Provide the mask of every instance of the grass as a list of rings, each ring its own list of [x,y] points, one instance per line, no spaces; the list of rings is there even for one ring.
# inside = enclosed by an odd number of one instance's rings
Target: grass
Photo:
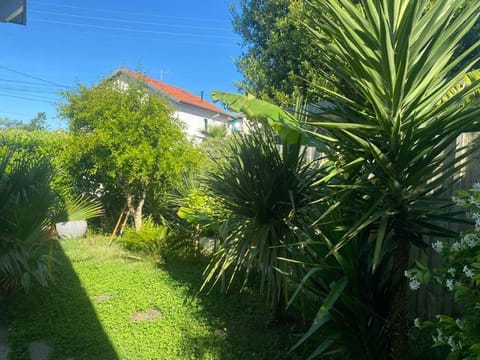
[[[265,328],[265,301],[252,293],[223,296],[214,290],[211,294],[196,294],[201,282],[202,263],[169,262],[160,266],[148,260],[138,259],[116,246],[108,247],[104,238],[96,238],[87,240],[66,240],[57,245],[56,251],[61,263],[57,267],[56,283],[47,288],[38,288],[28,295],[20,293],[9,299],[7,312],[10,324],[11,359],[28,359],[27,344],[32,341],[43,339],[53,347],[52,359],[197,359],[295,359],[297,355],[288,354],[288,350],[298,337],[291,335],[294,327],[287,325]],[[143,311],[155,311],[159,317],[148,321],[133,321],[132,317]]]

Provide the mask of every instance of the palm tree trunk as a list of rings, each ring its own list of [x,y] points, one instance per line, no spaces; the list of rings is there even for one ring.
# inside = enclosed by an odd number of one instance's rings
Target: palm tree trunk
[[[410,250],[410,238],[408,234],[399,234],[396,242],[396,246],[393,255],[392,283],[393,287],[386,322],[386,333],[389,343],[390,359],[395,360],[406,360],[408,356],[407,317],[408,291],[408,287],[407,278],[403,275],[407,269],[408,271]]]

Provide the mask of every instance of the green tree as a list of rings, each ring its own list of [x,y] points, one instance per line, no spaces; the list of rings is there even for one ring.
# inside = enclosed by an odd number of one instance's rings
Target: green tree
[[[103,196],[114,194],[122,194],[134,219],[136,231],[141,229],[143,208],[151,189],[173,181],[185,168],[195,163],[197,156],[196,151],[186,139],[181,122],[173,114],[172,110],[165,101],[157,96],[147,93],[146,89],[138,85],[132,84],[126,89],[121,89],[114,83],[104,82],[90,89],[80,85],[76,90],[63,93],[66,103],[60,106],[60,115],[69,120],[72,136],[70,144],[66,148],[65,158],[69,160],[64,166],[74,181],[73,185],[85,193]]]
[[[21,129],[31,131],[39,131],[48,129],[46,124],[47,120],[46,113],[44,112],[40,112],[32,119],[31,119],[29,123],[25,123],[21,121],[13,119],[4,118],[0,120],[0,129]]]
[[[328,78],[324,78],[320,72],[327,70],[322,59],[322,48],[311,45],[313,40],[310,32],[305,31],[304,24],[313,25],[312,20],[314,16],[304,0],[241,0],[237,7],[233,7],[233,28],[242,38],[244,51],[236,62],[245,79],[238,86],[245,92],[250,93],[261,99],[274,102],[278,104],[292,106],[299,95],[310,102],[315,102],[321,98],[317,90],[319,85],[329,84],[332,89],[335,85],[329,81],[334,79],[334,73],[329,73]],[[477,20],[475,24],[459,44],[455,54],[460,54],[480,39],[480,21]],[[458,69],[480,54],[478,48],[460,63]],[[337,83],[336,86],[344,86],[344,83]],[[474,68],[479,68],[480,64],[476,64]],[[353,4],[361,2],[352,0]],[[436,1],[429,0],[430,5]]]
[[[302,0],[241,0],[237,8],[233,8],[233,28],[243,39],[244,52],[236,61],[238,69],[243,73],[244,79],[239,85],[242,90],[264,100],[268,100],[284,105],[294,105],[296,97],[300,96],[317,100],[310,90],[317,82],[323,82],[318,75],[318,70],[323,67],[318,56],[317,50],[310,46],[310,35],[299,26],[299,19],[307,19],[307,14]]]

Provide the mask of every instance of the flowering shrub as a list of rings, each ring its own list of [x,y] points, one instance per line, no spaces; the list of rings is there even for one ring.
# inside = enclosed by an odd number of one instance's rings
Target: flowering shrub
[[[467,216],[474,221],[475,226],[472,232],[465,234],[451,245],[447,242],[437,241],[431,246],[442,258],[445,266],[441,269],[434,269],[430,271],[422,262],[417,262],[415,267],[406,272],[405,276],[409,279],[409,285],[412,290],[418,290],[422,284],[428,283],[432,279],[439,285],[445,288],[447,292],[453,294],[455,302],[463,307],[462,316],[458,318],[438,314],[435,321],[426,321],[422,322],[418,319],[414,320],[414,325],[419,328],[431,328],[435,333],[431,336],[435,347],[446,346],[451,350],[447,359],[480,359],[480,353],[480,222],[480,183],[476,183],[471,191],[462,191],[454,200],[458,205],[467,209]]]

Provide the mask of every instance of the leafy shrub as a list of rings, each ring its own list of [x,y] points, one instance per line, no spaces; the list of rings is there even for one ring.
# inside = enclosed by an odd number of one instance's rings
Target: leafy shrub
[[[420,262],[405,274],[408,278],[411,290],[416,290],[423,284],[433,282],[444,289],[447,294],[453,294],[455,303],[463,310],[456,316],[439,314],[434,321],[425,321],[415,320],[415,326],[432,330],[433,347],[447,347],[450,352],[447,359],[480,359],[480,294],[478,290],[480,282],[480,184],[476,183],[471,191],[460,192],[459,197],[455,199],[457,204],[468,209],[467,214],[476,223],[473,231],[463,235],[459,240],[450,245],[446,242],[438,241],[432,244],[432,248],[442,257],[444,264],[442,268],[430,269]]]
[[[134,228],[127,228],[122,237],[120,243],[128,250],[143,253],[150,256],[160,256],[165,246],[167,238],[169,234],[169,230],[168,226],[155,224],[151,217],[148,217],[144,219],[142,227],[140,231],[136,232]]]
[[[55,197],[50,187],[51,167],[45,159],[15,158],[18,154],[11,152],[6,152],[0,159],[0,290],[16,288],[22,288],[28,291],[34,283],[46,286],[51,276],[51,267],[55,259],[49,255],[49,244],[43,240],[48,236],[46,231],[50,214],[50,209],[54,201]]]

